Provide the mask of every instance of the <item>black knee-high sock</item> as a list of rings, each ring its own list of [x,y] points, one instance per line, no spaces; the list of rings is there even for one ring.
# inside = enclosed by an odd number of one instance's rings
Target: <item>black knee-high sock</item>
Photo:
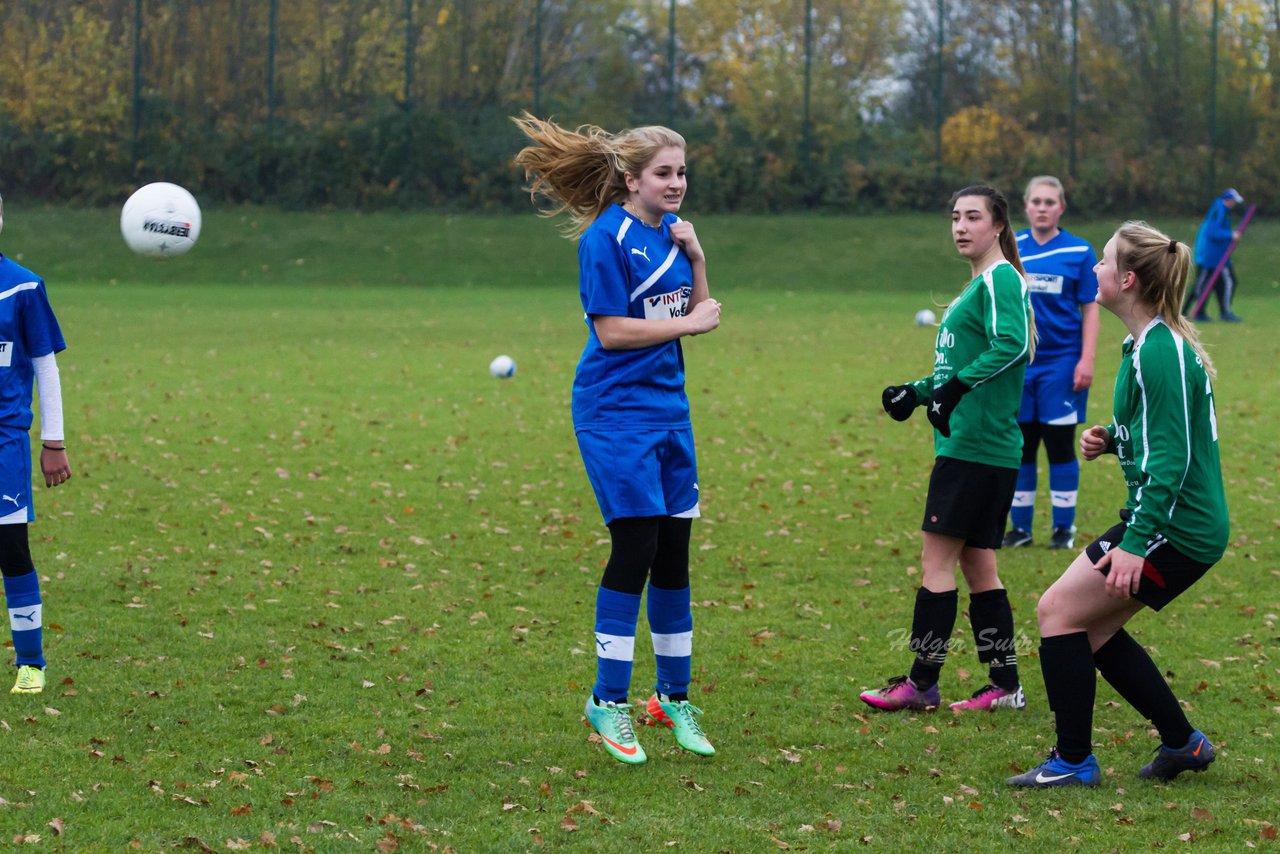
[[[937,683],[940,671],[945,662],[957,611],[958,595],[956,590],[936,593],[922,587],[918,590],[914,609],[910,648],[917,654],[911,668],[910,677],[919,688],[926,689]]]
[[[1122,629],[1094,653],[1094,661],[1103,678],[1131,705],[1157,728],[1165,745],[1171,748],[1181,748],[1188,742],[1193,731],[1177,699],[1159,670],[1143,647]]]
[[[971,594],[969,608],[971,625],[980,662],[988,664],[991,684],[1012,691],[1020,685],[1019,681],[1012,612],[1006,591],[1002,588]]]
[[[1058,752],[1066,762],[1078,764],[1090,755],[1092,719],[1096,687],[1096,672],[1087,632],[1076,632],[1070,634],[1044,637],[1039,648],[1041,665],[1049,707],[1055,713]]]

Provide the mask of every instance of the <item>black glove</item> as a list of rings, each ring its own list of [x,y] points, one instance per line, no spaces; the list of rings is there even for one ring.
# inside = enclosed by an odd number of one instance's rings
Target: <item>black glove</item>
[[[941,434],[945,439],[950,437],[950,417],[963,396],[970,391],[971,387],[959,380],[957,376],[953,376],[950,380],[934,390],[928,406],[927,415],[930,422]]]
[[[904,421],[908,419],[918,404],[915,392],[911,386],[903,385],[886,387],[882,394],[882,405],[885,411],[896,421]]]

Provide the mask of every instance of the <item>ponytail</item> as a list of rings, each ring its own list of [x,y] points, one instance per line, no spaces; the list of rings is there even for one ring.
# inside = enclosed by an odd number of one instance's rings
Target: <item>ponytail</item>
[[[1208,376],[1215,377],[1216,372],[1194,325],[1182,315],[1181,308],[1192,262],[1192,254],[1189,247],[1142,221],[1127,221],[1116,230],[1116,254],[1118,275],[1131,270],[1137,278],[1140,300],[1152,307],[1170,329],[1189,343],[1201,360]]]

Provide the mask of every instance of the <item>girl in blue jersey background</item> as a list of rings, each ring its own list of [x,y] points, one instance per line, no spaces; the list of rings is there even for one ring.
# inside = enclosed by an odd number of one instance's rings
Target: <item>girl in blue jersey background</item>
[[[1027,369],[1018,417],[1023,436],[1022,461],[1010,513],[1011,526],[1002,543],[1005,548],[1031,545],[1037,478],[1038,449],[1043,442],[1048,457],[1052,523],[1051,549],[1070,549],[1074,546],[1075,518],[1080,472],[1075,452],[1076,425],[1085,419],[1089,387],[1092,383],[1098,326],[1097,283],[1093,268],[1098,259],[1088,242],[1058,227],[1067,206],[1063,185],[1055,176],[1032,177],[1025,191],[1025,210],[1031,227],[1016,234],[1018,249],[1026,274],[1038,333],[1037,358]]]
[[[700,710],[688,702],[692,639],[689,550],[692,520],[699,515],[699,489],[680,338],[712,331],[719,325],[720,305],[709,296],[705,255],[692,224],[677,217],[687,189],[684,138],[668,128],[650,125],[612,134],[592,125],[570,130],[526,114],[514,121],[531,142],[515,159],[529,177],[531,198],[552,203],[543,215],[569,213],[569,236],[579,238],[580,295],[587,328],[587,341],[575,375],[572,400],[574,426],[586,470],[611,537],[611,551],[597,595],[595,626],[597,681],[585,705],[586,721],[598,732],[607,751],[622,762],[640,765],[647,757],[634,733],[628,696],[638,615],[647,581],[647,613],[656,661],[657,685],[644,710],[645,722],[670,728],[679,746],[703,756],[715,753],[699,724]]]
[[[43,280],[0,253],[0,564],[18,674],[11,693],[40,693],[45,685],[44,660],[42,641],[42,605],[38,578],[29,550],[28,525],[33,519],[31,455],[29,433],[33,418],[31,406],[34,384],[39,388],[42,446],[39,462],[47,488],[59,485],[71,476],[64,439],[59,375],[55,355],[66,348],[60,328],[49,304]],[[0,197],[0,233],[3,229],[3,201]]]

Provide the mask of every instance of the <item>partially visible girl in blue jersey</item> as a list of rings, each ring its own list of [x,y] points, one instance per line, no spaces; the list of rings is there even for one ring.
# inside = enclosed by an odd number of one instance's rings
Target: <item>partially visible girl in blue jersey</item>
[[[1142,222],[1127,222],[1110,238],[1096,267],[1099,303],[1123,322],[1129,333],[1122,345],[1110,426],[1092,426],[1081,435],[1080,448],[1085,460],[1116,454],[1129,493],[1118,523],[1085,548],[1039,600],[1040,661],[1050,708],[1055,716],[1056,744],[1045,761],[1007,782],[1020,787],[1099,786],[1101,773],[1090,743],[1098,672],[1160,734],[1160,743],[1152,760],[1138,770],[1138,777],[1169,781],[1185,771],[1202,771],[1215,759],[1215,747],[1201,731],[1193,727],[1158,667],[1140,643],[1125,631],[1124,624],[1146,607],[1158,612],[1202,577],[1223,556],[1229,537],[1228,513],[1221,471],[1212,380],[1214,370],[1193,326],[1180,312],[1192,257],[1188,247]]]
[[[1098,326],[1097,281],[1093,269],[1098,259],[1088,242],[1058,227],[1067,206],[1063,185],[1057,177],[1045,175],[1031,178],[1025,191],[1025,210],[1031,227],[1017,234],[1019,253],[1027,275],[1038,335],[1036,361],[1027,369],[1018,418],[1024,439],[1022,457],[1010,515],[1011,526],[1002,543],[1007,548],[1032,545],[1038,450],[1043,441],[1047,456],[1052,525],[1049,549],[1071,549],[1074,544],[1076,507],[1080,476],[1079,462],[1075,454],[1076,426],[1085,420],[1089,387],[1092,383]]]
[[[45,686],[45,662],[42,643],[42,604],[38,578],[29,549],[28,524],[33,521],[31,454],[29,432],[32,425],[33,384],[39,388],[42,447],[39,461],[46,487],[59,486],[71,476],[64,438],[59,374],[55,355],[66,347],[41,278],[0,253],[0,564],[18,675],[11,694],[39,694]],[[0,198],[0,234],[3,230],[3,198]]]
[[[995,549],[1000,548],[1021,458],[1022,435],[1016,420],[1026,364],[1034,353],[1034,318],[1004,195],[989,186],[970,186],[952,197],[952,240],[959,254],[969,261],[971,281],[948,306],[939,323],[931,374],[915,382],[884,389],[882,407],[897,421],[907,420],[917,406],[925,405],[934,433],[936,460],[930,477],[923,522],[922,577],[915,601],[909,648],[915,655],[909,673],[891,678],[884,687],[861,692],[861,700],[882,711],[935,709],[941,702],[939,679],[948,652],[958,608],[957,565],[970,591],[969,612],[979,661],[988,665],[989,682],[969,697],[949,704],[953,711],[1023,709],[1025,700],[1018,673],[1012,612],[1007,593],[997,573]]]
[[[592,125],[571,130],[526,114],[514,121],[531,142],[514,159],[529,176],[531,198],[550,202],[543,215],[569,214],[569,237],[578,237],[579,285],[588,336],[571,392],[573,421],[586,471],[611,537],[611,550],[597,594],[595,624],[597,679],[584,714],[611,756],[627,764],[641,764],[647,757],[636,736],[628,700],[638,613],[647,582],[647,614],[656,661],[657,687],[643,709],[644,722],[669,728],[680,747],[707,757],[715,752],[699,723],[700,710],[688,701],[693,627],[689,581],[689,549],[692,520],[699,516],[699,486],[680,338],[713,331],[720,323],[720,304],[709,296],[705,255],[692,224],[677,217],[687,190],[685,140],[667,127],[647,126],[612,134]]]

